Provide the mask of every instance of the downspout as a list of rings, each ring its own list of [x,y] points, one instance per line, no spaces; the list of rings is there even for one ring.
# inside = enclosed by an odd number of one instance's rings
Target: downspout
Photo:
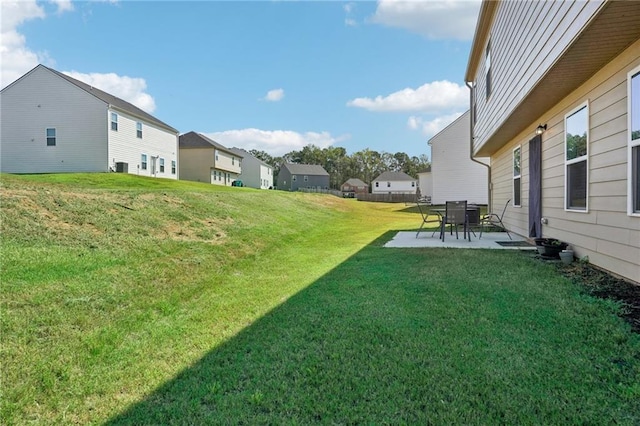
[[[468,82],[464,82],[470,91],[470,144],[470,151],[469,153],[471,161],[472,161],[486,167],[488,170],[487,184],[488,192],[488,212],[492,212],[492,196],[491,165],[482,162],[475,159],[473,154],[474,146],[474,126],[475,116],[476,112],[473,107],[474,101],[474,93],[472,85]]]

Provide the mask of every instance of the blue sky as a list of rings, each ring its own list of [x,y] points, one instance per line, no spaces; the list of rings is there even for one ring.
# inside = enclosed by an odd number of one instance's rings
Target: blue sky
[[[96,1],[76,2],[67,0],[2,2],[2,88],[40,63],[78,78],[137,105],[182,132],[201,132],[228,146],[264,150],[275,157],[312,143],[322,148],[333,145],[346,148],[349,155],[362,149],[430,156],[427,140],[468,109],[468,91],[463,81],[480,1],[314,1]]]

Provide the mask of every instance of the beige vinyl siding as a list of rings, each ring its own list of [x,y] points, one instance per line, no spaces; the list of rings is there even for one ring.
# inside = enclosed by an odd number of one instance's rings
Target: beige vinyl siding
[[[513,148],[518,144],[522,144],[522,209],[508,209],[504,223],[513,231],[522,235],[528,235],[528,184],[529,180],[528,159],[528,143],[538,122],[547,123],[549,129],[543,134],[542,171],[542,215],[549,220],[542,228],[544,236],[558,238],[571,244],[579,257],[588,256],[591,263],[636,281],[640,279],[640,218],[627,215],[627,137],[627,72],[640,65],[640,41],[637,41],[537,121],[528,126],[529,130],[520,134],[501,149],[492,158],[493,202],[494,208],[502,206],[511,190],[507,187],[512,181],[510,162]],[[564,116],[588,100],[589,106],[589,128],[590,134],[589,153],[588,212],[564,211],[565,178],[564,173]]]
[[[180,180],[186,180],[200,182],[212,183],[211,178],[211,171],[214,165],[214,150],[212,146],[211,148],[181,148],[179,151]]]
[[[215,168],[222,171],[232,174],[236,176],[241,173],[241,158],[236,154],[218,149],[216,149],[216,155]]]
[[[478,87],[477,112],[479,117],[475,131],[474,149],[482,145],[543,76],[601,6],[604,2],[600,0],[571,2],[567,1],[549,2],[535,2],[505,1],[498,4],[490,36],[491,47],[492,93],[488,101],[484,95],[486,88],[484,78],[486,71],[483,57],[476,74]]]
[[[106,104],[43,67],[38,67],[3,90],[1,96],[0,131],[0,171],[8,173],[104,172],[108,171]],[[47,146],[46,136],[46,128],[56,128],[56,146]]]

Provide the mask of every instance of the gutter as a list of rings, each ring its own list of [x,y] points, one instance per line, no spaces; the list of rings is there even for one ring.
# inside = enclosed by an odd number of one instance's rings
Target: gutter
[[[474,145],[474,126],[475,116],[476,112],[473,107],[473,100],[474,93],[472,85],[467,81],[465,81],[465,85],[469,88],[470,92],[470,138],[469,145],[470,149],[469,154],[471,161],[486,167],[488,170],[487,184],[488,190],[488,212],[492,212],[492,182],[491,178],[492,174],[491,166],[490,164],[486,164],[475,159],[473,151]]]

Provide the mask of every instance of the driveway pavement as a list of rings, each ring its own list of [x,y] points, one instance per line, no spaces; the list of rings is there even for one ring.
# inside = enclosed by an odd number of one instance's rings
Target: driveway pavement
[[[531,244],[524,238],[511,232],[512,241],[505,232],[484,232],[481,240],[478,231],[475,236],[471,234],[471,242],[462,238],[462,234],[460,231],[460,238],[456,240],[455,232],[453,236],[447,233],[443,243],[439,238],[438,231],[432,238],[432,231],[421,231],[416,239],[416,231],[400,231],[383,247],[408,248],[418,248],[422,247],[437,248],[468,248],[501,249],[536,250],[535,245]],[[513,245],[507,246],[499,244],[498,242],[503,242]]]

